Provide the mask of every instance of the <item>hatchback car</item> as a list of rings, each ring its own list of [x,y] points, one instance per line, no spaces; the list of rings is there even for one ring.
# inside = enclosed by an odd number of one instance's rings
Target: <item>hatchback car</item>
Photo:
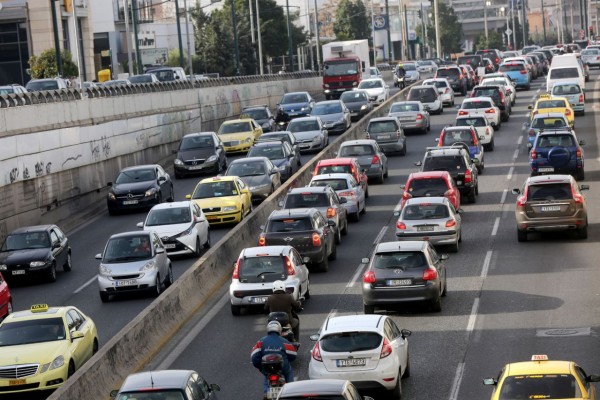
[[[440,137],[435,140],[438,142],[438,147],[447,146],[454,146],[462,143],[465,144],[468,149],[468,155],[477,168],[478,173],[482,173],[485,166],[485,160],[484,149],[477,131],[474,127],[468,125],[466,126],[445,127],[440,134]]]
[[[455,209],[459,209],[461,203],[460,192],[454,180],[448,171],[431,171],[429,172],[418,172],[410,174],[405,185],[400,186],[403,190],[401,205],[402,208],[408,199],[418,197],[436,197],[440,196],[447,197]]]
[[[212,173],[210,174],[217,174],[227,168],[227,156],[223,144],[218,136],[213,132],[202,132],[188,134],[183,137],[179,144],[178,149],[172,150],[175,155],[174,164],[174,172],[175,178],[181,178],[186,175]]]
[[[234,160],[229,166],[224,176],[239,177],[249,190],[251,194],[252,201],[259,202],[263,201],[281,186],[281,174],[279,170],[267,157],[262,156],[260,157],[247,157]]]
[[[57,268],[62,268],[65,272],[72,271],[71,248],[67,236],[55,225],[40,225],[20,228],[13,231],[6,236],[0,250],[0,272],[4,273],[7,279],[36,276],[45,278],[51,282],[57,281]]]
[[[531,76],[527,67],[525,63],[513,62],[507,62],[500,65],[499,72],[505,73],[515,84],[515,88],[521,88],[526,90],[530,90],[531,84]]]
[[[161,295],[163,287],[168,288],[174,281],[171,263],[160,238],[156,232],[142,232],[136,231],[115,234],[110,237],[103,252],[96,255],[95,258],[101,261],[99,268],[98,280],[100,297],[103,303],[109,301],[111,295],[134,292],[149,292],[156,296]]]
[[[249,151],[247,156],[250,158],[255,157],[265,157],[270,160],[280,173],[280,178],[281,182],[284,182],[297,172],[301,165],[301,159],[298,151],[294,151],[290,145],[284,140],[271,140],[267,141],[261,141],[255,144]]]
[[[249,118],[226,121],[222,123],[217,133],[223,144],[224,148],[227,153],[246,152],[263,133],[262,129],[257,122]]]
[[[330,186],[338,195],[340,199],[345,198],[346,202],[342,203],[346,209],[347,213],[352,217],[354,221],[358,222],[360,218],[360,215],[366,213],[366,200],[364,191],[361,186],[351,174],[345,173],[333,173],[329,174],[322,174],[313,176],[308,186],[311,187]]]
[[[514,84],[504,73],[500,72],[499,73],[489,74],[483,77],[480,83],[480,86],[503,86],[506,94],[510,101],[510,105],[514,106],[516,99],[516,89]]]
[[[326,400],[374,400],[370,397],[366,396],[361,396],[357,389],[350,381],[338,379],[319,379],[315,380],[307,380],[291,382],[284,385],[277,399],[282,400],[286,399],[293,400],[303,399]]]
[[[382,78],[371,78],[367,79],[364,79],[358,84],[357,89],[360,90],[365,90],[368,94],[371,102],[375,104],[381,104],[387,100],[389,96],[389,87]]]
[[[439,78],[435,79],[427,79],[423,81],[423,85],[431,86],[435,86],[441,98],[442,103],[450,106],[454,106],[455,101],[454,96],[454,92],[450,84],[447,79],[443,78]]]
[[[297,140],[298,140],[300,151],[319,151],[324,149],[329,144],[328,137],[328,132],[319,117],[310,116],[293,119],[288,125],[287,130],[293,133]]]
[[[578,180],[585,179],[584,153],[582,146],[585,145],[585,141],[577,139],[575,133],[569,130],[557,131],[541,132],[537,135],[529,156],[529,160],[532,176],[545,174],[549,173],[554,174],[571,174]]]
[[[287,118],[292,119],[300,117],[309,116],[315,103],[315,102],[311,95],[307,92],[291,92],[283,95],[280,101],[277,105],[278,112],[287,115]]]
[[[554,98],[554,96],[566,98],[569,103],[575,114],[584,115],[585,113],[585,96],[582,89],[577,82],[558,82],[553,85],[550,93]]]
[[[12,297],[7,283],[1,272],[0,275],[0,322],[7,316],[13,312]]]
[[[316,103],[313,108],[311,114],[313,116],[318,116],[321,120],[325,129],[331,134],[344,132],[351,126],[351,118],[349,110],[341,100],[327,100]]]
[[[519,195],[516,205],[515,212],[518,242],[524,242],[528,240],[528,234],[532,232],[561,231],[574,231],[580,239],[586,239],[588,235],[588,222],[587,201],[580,191],[589,190],[589,185],[578,185],[572,175],[546,175],[528,178],[521,189],[513,189],[513,194]]]
[[[495,143],[494,134],[494,130],[487,119],[483,116],[462,116],[457,118],[456,117],[455,126],[460,127],[465,127],[470,126],[474,128],[476,132],[476,136],[484,147],[485,151],[494,151]]]
[[[404,131],[398,117],[386,117],[371,118],[368,125],[365,130],[367,139],[374,139],[380,146],[384,153],[398,153],[403,156],[406,155],[407,149],[406,136],[404,135]]]
[[[501,122],[505,122],[509,120],[511,112],[511,100],[506,91],[505,86],[501,85],[479,85],[474,87],[471,93],[471,97],[475,98],[480,97],[488,97],[492,99],[495,106],[499,108],[500,112]]]
[[[360,185],[365,193],[365,197],[369,198],[368,182],[368,178],[364,169],[360,165],[357,158],[341,158],[319,160],[313,172],[313,176],[321,174],[338,173],[350,173]]]
[[[363,258],[362,263],[369,264],[363,276],[362,294],[365,314],[373,314],[376,307],[385,308],[390,306],[394,307],[407,302],[426,302],[433,311],[440,312],[442,307],[441,298],[447,294],[447,281],[446,270],[443,260],[447,259],[447,254],[438,255],[430,241],[420,241],[388,242],[379,243],[374,250],[372,258]]]
[[[438,92],[437,88],[432,86],[426,85],[420,85],[411,87],[408,94],[406,98],[409,101],[418,101],[422,103],[431,114],[439,114],[443,113],[443,105],[442,100]]]
[[[420,101],[403,101],[401,102],[394,102],[391,106],[387,116],[398,118],[404,131],[408,131],[417,130],[424,134],[430,130],[430,113]]]
[[[202,249],[208,249],[210,246],[210,230],[209,223],[198,205],[190,201],[183,201],[156,205],[149,212],[144,222],[138,222],[137,227],[142,228],[146,231],[155,231],[161,238],[164,247],[168,254],[172,255],[191,254],[197,257],[201,255]]]
[[[354,90],[350,91],[347,91],[341,94],[340,99],[350,111],[350,116],[352,121],[356,121],[366,115],[373,110],[373,105],[369,98],[367,91],[363,90]]]
[[[275,130],[275,116],[271,112],[268,106],[266,105],[257,105],[245,107],[243,108],[241,113],[240,118],[248,118],[252,119],[262,127],[263,133],[270,132]]]
[[[203,179],[195,187],[194,192],[190,195],[186,195],[186,199],[192,199],[202,210],[211,225],[235,223],[242,221],[252,210],[251,192],[245,183],[238,176],[223,176]]]
[[[495,105],[493,100],[489,97],[475,97],[473,98],[468,98],[463,101],[459,110],[458,109],[457,117],[466,116],[484,116],[489,122],[492,127],[496,130],[500,129],[502,121],[500,109]]]
[[[254,142],[257,143],[267,141],[283,141],[289,144],[294,152],[297,156],[299,160],[301,159],[300,152],[299,143],[296,137],[292,132],[288,131],[278,131],[274,132],[270,132],[263,134],[259,140]]]
[[[458,66],[454,65],[447,65],[445,66],[441,66],[436,70],[435,78],[446,78],[450,83],[454,92],[459,93],[463,96],[465,96],[468,90],[467,85],[467,78],[463,74],[461,70]]]
[[[352,157],[357,158],[361,168],[365,170],[368,177],[373,178],[379,183],[383,184],[388,175],[388,159],[377,142],[372,139],[364,139],[360,140],[356,140],[346,141],[341,144],[337,153],[337,157],[347,158],[348,157]]]
[[[411,335],[411,331],[406,329],[400,329],[391,317],[370,315],[346,315],[344,316],[334,316],[327,318],[318,334],[311,335],[310,339],[316,342],[312,350],[308,371],[311,380],[330,379],[328,378],[349,380],[360,390],[368,389],[387,390],[394,399],[400,399],[402,394],[401,379],[410,377],[409,351],[407,338]]]
[[[309,272],[305,264],[308,260],[303,259],[298,251],[291,244],[282,245],[251,247],[242,250],[234,266],[231,283],[229,288],[231,311],[233,315],[239,315],[242,307],[258,306],[263,307],[267,299],[273,292],[273,281],[284,281],[287,293],[292,294],[295,300],[310,297],[310,289]]]

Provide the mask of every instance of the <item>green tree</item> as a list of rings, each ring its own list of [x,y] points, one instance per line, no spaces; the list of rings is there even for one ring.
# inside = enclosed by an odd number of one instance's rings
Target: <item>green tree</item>
[[[438,51],[438,56],[448,55],[451,53],[455,53],[463,51],[462,45],[463,41],[463,32],[461,23],[458,20],[453,8],[440,1],[438,4],[438,12],[440,20],[439,24],[441,51]],[[428,41],[431,47],[435,48],[436,41],[435,28],[435,16],[433,16],[431,26],[428,27]]]
[[[370,36],[369,22],[365,6],[363,2],[354,0],[341,0],[338,4],[335,17],[335,21],[333,27],[334,32],[338,40],[349,40],[364,39]]]
[[[30,56],[29,63],[31,72],[30,74],[33,79],[50,78],[58,77],[58,71],[57,67],[55,50],[52,48],[43,51],[39,56]],[[65,77],[78,76],[78,69],[76,64],[72,60],[71,53],[67,50],[62,50],[61,54],[63,69],[63,76]]]
[[[180,67],[179,50],[178,48],[173,48],[175,49],[172,49],[168,52],[166,65],[172,67]],[[187,70],[188,63],[187,59],[187,54],[188,53],[184,52],[183,57],[183,67]]]
[[[485,32],[478,35],[474,43],[474,50],[493,49],[501,49],[505,48],[502,37],[502,34],[496,31],[492,30],[488,32],[488,38],[485,37]]]

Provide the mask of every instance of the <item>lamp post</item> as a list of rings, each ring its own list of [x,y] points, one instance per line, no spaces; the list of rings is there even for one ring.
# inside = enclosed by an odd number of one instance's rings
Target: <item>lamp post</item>
[[[240,75],[240,60],[238,40],[237,29],[237,22],[235,10],[235,1],[231,0],[231,12],[232,24],[234,39],[235,53],[236,57],[235,59],[236,71],[236,75]]]
[[[289,4],[289,0],[286,0],[287,16],[287,24],[288,46],[288,58],[289,68],[288,72],[293,72],[293,52],[292,48],[293,44],[292,41],[291,30]]]
[[[317,70],[320,71],[321,60],[320,57],[320,37],[319,26],[318,17],[317,0],[314,0],[314,11],[315,21],[316,43],[316,50],[317,66]]]
[[[441,46],[439,30],[439,24],[438,1],[440,0],[434,0],[434,8],[435,24],[436,46],[436,56],[441,59]]]
[[[179,66],[183,68],[184,67],[183,52],[182,37],[181,33],[180,18],[179,4],[179,0],[175,0],[175,9],[176,23],[178,40],[179,56]]]
[[[486,41],[486,46],[487,48],[488,37],[488,33],[487,14],[487,8],[491,5],[491,1],[490,0],[486,0],[484,4],[484,26]]]
[[[511,33],[512,33],[510,29],[508,14],[507,10],[504,6],[500,8],[501,13],[505,15],[506,19],[506,29],[505,33],[507,38],[507,49],[510,49],[511,47]]]
[[[52,16],[53,28],[54,39],[55,49],[55,53],[57,68],[58,75],[62,77],[63,71],[62,59],[61,57],[58,30],[57,15],[55,6],[56,0],[50,0],[51,12]]]

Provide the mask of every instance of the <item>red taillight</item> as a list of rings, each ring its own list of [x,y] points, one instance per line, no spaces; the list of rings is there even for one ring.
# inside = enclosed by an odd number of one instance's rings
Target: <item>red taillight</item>
[[[351,169],[351,174],[355,176],[356,176],[356,170],[353,166]]]
[[[565,112],[566,117],[567,116],[570,116],[571,115],[571,111],[568,107]]]
[[[517,208],[520,208],[525,207],[526,203],[526,196],[522,196],[518,198],[517,203]]]
[[[319,361],[322,362],[322,358],[321,356],[319,343],[317,342],[313,348],[312,353],[312,357],[315,361]]]
[[[469,183],[472,182],[472,172],[470,170],[466,170],[465,174],[465,178],[464,179],[465,183]]]
[[[505,97],[503,93],[501,91],[500,94],[500,99],[503,104],[505,101]]]
[[[339,193],[339,196],[344,197],[355,197],[355,193],[352,191],[344,191]]]
[[[363,282],[365,283],[369,283],[369,284],[377,282],[376,281],[376,276],[374,271],[368,271],[364,273],[363,278]]]
[[[496,113],[494,112],[496,111],[492,108],[491,108],[487,110],[486,109],[485,113],[492,114]]]
[[[232,276],[233,279],[239,279],[239,273],[240,259],[238,259],[234,267],[234,270]]]
[[[423,120],[423,118],[424,118],[422,114],[417,114],[416,119],[417,120]]]
[[[437,270],[433,268],[427,268],[423,273],[423,279],[424,281],[433,280],[437,279],[438,275]]]
[[[264,236],[262,235],[260,235],[258,243],[259,246],[265,246],[266,244],[266,240]]]
[[[579,99],[580,104],[582,102],[584,102],[584,98],[583,94],[580,94]]]
[[[532,159],[536,159],[537,157],[537,151],[534,149],[532,149],[530,153],[530,158]]]
[[[521,70],[520,69],[520,74],[523,74],[524,75],[528,73],[529,72],[525,69]]]
[[[327,218],[332,218],[336,216],[336,212],[335,208],[331,207],[329,207],[326,214]]]
[[[582,154],[581,149],[578,148],[576,151],[576,157],[578,158],[582,158]]]
[[[296,273],[295,269],[294,269],[290,259],[286,256],[285,258],[284,256],[284,260],[287,271],[288,276],[293,275],[297,274]]]
[[[528,136],[534,136],[536,135],[536,131],[534,129],[530,129],[528,134],[530,135]]]
[[[313,233],[312,238],[312,242],[314,247],[317,247],[321,245],[321,239],[319,234],[317,233]]]
[[[456,221],[453,219],[451,219],[446,222],[445,227],[448,228],[456,226]]]
[[[498,59],[500,58],[496,58],[495,61],[497,63],[499,63],[500,60]]]
[[[396,228],[401,230],[405,230],[406,228],[406,227],[405,223],[398,221],[396,225]]]
[[[582,204],[584,200],[583,201],[583,196],[580,194],[576,193],[574,188],[572,186],[572,193],[574,201],[578,204]]]
[[[279,380],[279,376],[275,374],[271,374],[270,376],[269,374],[268,380],[271,382],[277,382]]]
[[[392,353],[392,347],[389,342],[387,338],[384,338],[384,339],[380,356],[381,359],[384,358],[388,356]]]
[[[376,155],[374,155],[372,160],[371,163],[372,164],[379,164],[380,162],[380,160],[378,156]]]
[[[466,115],[470,114],[468,112],[463,110],[459,110],[458,115]]]

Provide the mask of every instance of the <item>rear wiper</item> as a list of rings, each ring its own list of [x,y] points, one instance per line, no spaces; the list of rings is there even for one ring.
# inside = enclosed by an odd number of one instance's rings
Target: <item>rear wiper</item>
[[[257,278],[260,277],[265,274],[275,274],[278,272],[270,271],[265,271],[267,272],[262,272],[257,275]]]

